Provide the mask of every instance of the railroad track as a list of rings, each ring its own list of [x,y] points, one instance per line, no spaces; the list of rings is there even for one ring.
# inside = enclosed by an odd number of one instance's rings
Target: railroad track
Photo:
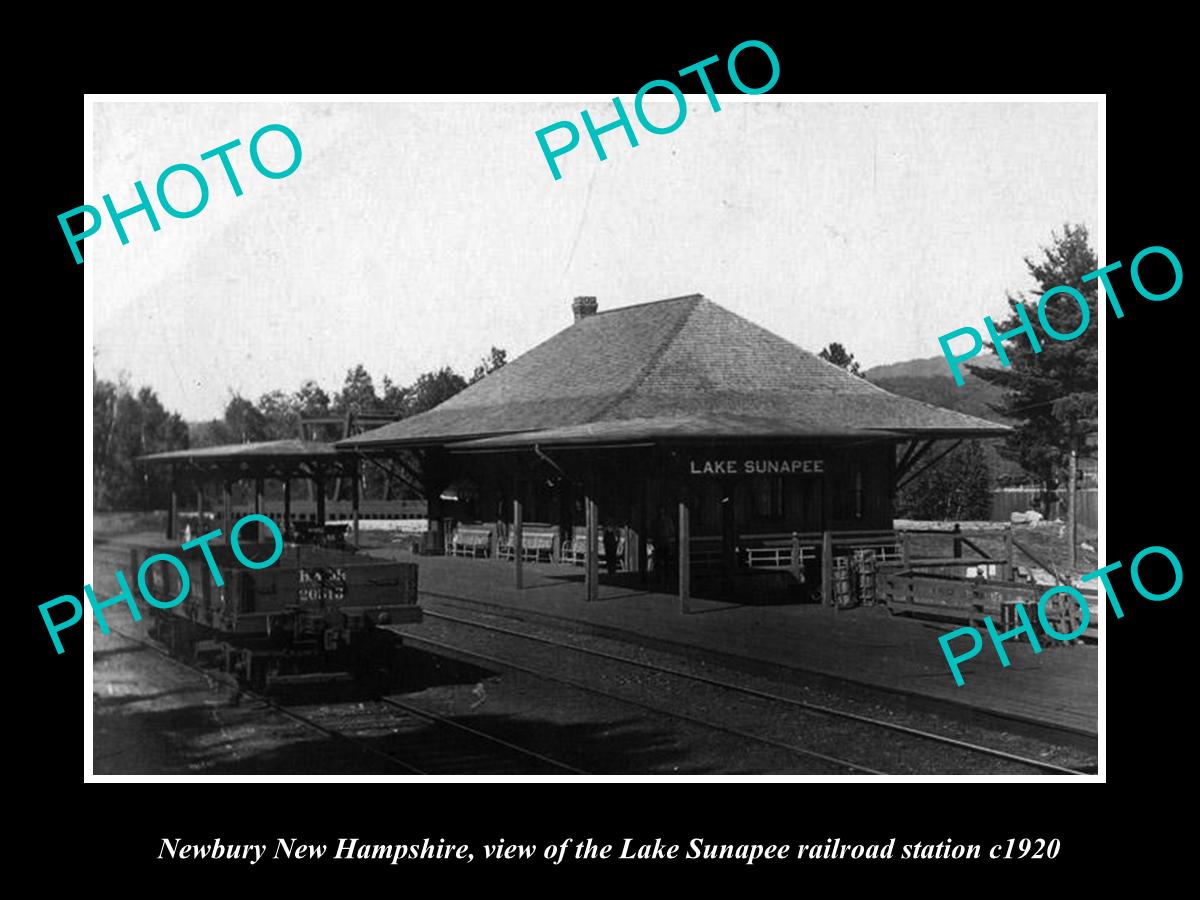
[[[386,696],[373,697],[366,716],[347,715],[345,704],[340,714],[336,708],[320,722],[314,715],[297,711],[268,696],[242,689],[239,694],[274,712],[335,740],[357,746],[364,752],[384,760],[401,772],[416,775],[457,773],[464,774],[500,773],[525,774],[588,774],[579,768],[406,701]],[[375,731],[390,726],[406,739],[405,759],[383,750],[346,732],[351,729]],[[113,633],[182,667],[211,679],[213,672],[172,655],[155,642],[143,639],[117,628],[111,628]],[[119,551],[124,547],[111,542],[97,541],[106,545],[99,554],[120,565]],[[330,717],[345,720],[334,725],[329,722]]]
[[[588,774],[580,769],[407,702],[384,696],[373,698],[368,729],[380,726],[380,717],[401,714],[398,722],[409,725],[419,721],[427,734],[444,736],[411,751],[416,758],[401,758],[304,713],[285,707],[269,697],[245,691],[241,692],[279,714],[339,741],[360,745],[363,751],[387,760],[394,767],[409,774],[437,774],[449,767],[462,773],[482,771],[477,766],[495,765],[497,756],[508,759],[505,770],[531,774],[530,763],[543,772]],[[1061,775],[1078,775],[1090,773],[936,733],[669,667],[442,612],[424,606],[426,617],[526,641],[649,671],[659,677],[674,678],[814,715],[850,723],[864,732],[856,737],[856,745],[871,746],[879,741],[879,730],[891,732],[893,744],[898,739],[928,748],[931,744],[1037,771]],[[792,753],[850,774],[888,774],[862,760],[853,760],[822,751],[642,701],[517,662],[457,646],[396,627],[392,629],[409,641],[558,683],[663,716],[687,722]],[[459,754],[450,760],[444,750],[456,742],[443,740],[446,732],[455,732],[458,743],[471,740],[490,746],[492,754]],[[212,673],[173,656],[157,646],[114,628],[113,632],[209,678]],[[438,600],[469,603],[471,598],[421,591],[422,595]],[[525,768],[510,769],[515,756]],[[361,723],[353,720],[350,724],[361,729]]]
[[[652,672],[658,675],[701,684],[726,692],[849,723],[863,729],[862,746],[871,746],[880,739],[880,731],[890,732],[890,748],[894,749],[896,740],[912,742],[915,751],[922,746],[938,745],[969,756],[984,757],[1041,772],[1059,775],[1085,775],[1091,773],[941,734],[811,702],[617,654],[580,646],[470,618],[453,615],[423,606],[424,617],[504,635]],[[859,762],[854,762],[793,745],[771,741],[802,754],[830,761],[859,773],[886,774]],[[490,662],[566,682],[583,689],[615,697],[624,702],[634,702],[624,697],[503,660],[492,658]],[[658,713],[679,716],[678,712],[638,703]],[[734,729],[722,729],[756,740],[765,740],[760,736]],[[443,649],[452,649],[485,659],[485,655],[443,644]],[[405,637],[428,643],[440,643],[405,631]],[[438,594],[437,599],[459,599],[452,596]]]
[[[270,697],[243,689],[241,695],[280,715],[298,722],[335,740],[359,747],[362,751],[384,759],[402,771],[414,775],[442,774],[449,768],[461,774],[479,774],[482,766],[494,765],[494,760],[456,753],[451,758],[453,765],[445,766],[447,754],[444,743],[426,738],[418,749],[419,765],[378,748],[332,724],[283,705]],[[426,638],[417,638],[406,632],[405,638],[434,648],[506,668],[519,670],[543,680],[550,680],[653,712],[766,745],[819,761],[854,774],[884,774],[877,770],[837,757],[714,722],[642,703],[518,664]],[[385,696],[375,697],[373,702],[420,720],[465,734],[539,764],[541,768],[553,772],[586,775],[585,771],[404,701]],[[178,666],[194,671],[208,678],[213,675],[210,671],[174,656],[154,643],[129,634],[117,628],[111,628],[112,633],[161,656]],[[390,725],[369,713],[367,723],[353,711],[334,715],[358,728],[371,730]],[[510,771],[534,774],[527,765]],[[433,756],[435,766],[425,761],[425,756]]]
[[[504,659],[418,634],[399,626],[388,627],[408,643],[423,645],[429,648],[490,665],[530,675],[540,680],[557,683],[665,717],[674,719],[778,749],[822,763],[853,774],[868,775],[883,775],[881,771],[837,756],[728,725],[644,702],[569,678],[533,668],[510,659]],[[425,615],[462,623],[533,640],[563,649],[575,650],[580,648],[466,620],[456,620],[452,617],[423,608]]]
[[[844,769],[854,774],[881,775],[886,773],[828,754],[733,727],[633,699],[623,695],[597,688],[579,681],[532,668],[508,659],[504,659],[401,630],[397,625],[393,630],[402,635],[407,643],[418,644],[505,669],[522,672],[544,681],[551,681],[627,705],[635,706],[659,716],[668,717],[732,735]],[[570,649],[576,649],[564,644],[559,646]]]
[[[262,705],[264,709],[299,723],[325,736],[386,762],[396,770],[410,775],[494,773],[529,774],[588,774],[582,770],[530,749],[471,727],[411,703],[384,696],[375,697],[368,702],[336,704],[323,717],[296,710],[258,692],[241,690],[239,695]],[[211,679],[213,672],[172,655],[159,645],[112,627],[112,633],[179,666]],[[388,733],[388,738],[406,745],[403,758],[353,734],[352,730]],[[447,734],[455,735],[448,742]]]
[[[407,702],[397,700],[391,697],[380,696],[378,702],[403,711],[416,718],[435,723],[462,733],[474,736],[491,744],[509,749],[521,757],[534,760],[544,764],[554,770],[580,775],[589,774],[582,770],[525,747],[513,743]]]

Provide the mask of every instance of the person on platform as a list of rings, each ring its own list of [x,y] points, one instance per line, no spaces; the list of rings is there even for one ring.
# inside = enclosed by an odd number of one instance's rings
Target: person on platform
[[[615,577],[617,573],[619,560],[618,557],[619,539],[614,528],[610,527],[605,527],[603,533],[603,542],[606,566],[610,577]]]
[[[655,522],[653,559],[655,579],[657,583],[667,585],[671,581],[675,548],[675,529],[671,516],[661,507]]]

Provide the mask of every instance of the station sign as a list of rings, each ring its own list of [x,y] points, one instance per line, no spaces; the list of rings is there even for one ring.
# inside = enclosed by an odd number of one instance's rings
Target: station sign
[[[790,457],[769,459],[761,458],[738,459],[694,458],[689,459],[689,474],[703,476],[732,476],[769,474],[778,475],[825,474],[824,459],[803,459]]]

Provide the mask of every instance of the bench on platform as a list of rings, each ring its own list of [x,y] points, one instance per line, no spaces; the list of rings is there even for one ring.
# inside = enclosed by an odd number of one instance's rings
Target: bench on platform
[[[457,526],[451,534],[446,549],[447,555],[476,557],[481,556],[486,557],[491,555],[493,543],[494,524],[486,523],[465,523]]]
[[[533,562],[554,562],[558,555],[558,527],[553,525],[542,523],[528,523],[522,525],[522,560]],[[499,547],[500,558],[511,560],[515,558],[513,530],[510,526],[507,538],[501,541]]]
[[[575,526],[572,530],[571,538],[563,543],[559,556],[560,563],[576,565],[585,565],[587,561],[587,531],[585,526]],[[616,529],[618,540],[616,551],[618,563],[617,568],[622,569],[626,551],[625,528]],[[606,566],[607,557],[603,537],[604,528],[600,528],[597,535],[598,563],[600,567]]]

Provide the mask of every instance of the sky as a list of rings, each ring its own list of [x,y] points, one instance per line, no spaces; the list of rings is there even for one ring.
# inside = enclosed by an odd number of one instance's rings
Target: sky
[[[190,219],[171,219],[154,201],[162,230],[154,232],[142,213],[123,220],[130,242],[122,247],[110,220],[84,246],[94,309],[94,364],[98,376],[152,387],[167,408],[190,420],[219,417],[233,392],[251,398],[313,379],[332,393],[358,362],[381,384],[384,374],[400,385],[448,364],[466,376],[494,344],[514,358],[571,324],[571,298],[596,295],[601,310],[697,292],[812,352],[838,340],[868,366],[939,355],[938,335],[1006,313],[1005,293],[1033,289],[1022,257],[1036,254],[1065,223],[1083,223],[1098,238],[1097,115],[1094,103],[811,103],[721,95],[717,113],[703,95],[687,95],[687,118],[671,135],[651,135],[631,116],[640,145],[632,148],[620,129],[602,135],[608,159],[598,160],[580,120],[586,108],[598,126],[616,117],[610,102],[298,102],[96,103],[93,108],[93,190],[84,201],[102,209],[106,192],[119,211],[137,203],[133,182],[140,178],[152,198],[159,174],[174,163],[191,163],[204,172],[211,193],[206,208]],[[286,179],[259,176],[247,155],[251,135],[272,122],[291,127],[303,146],[300,166]],[[553,179],[534,132],[561,120],[572,120],[582,133],[579,147],[557,159],[563,178]],[[230,157],[245,193],[235,198],[218,160],[200,161],[200,153],[240,138]],[[265,165],[282,170],[292,158],[287,140],[275,132],[260,144]],[[168,198],[182,210],[194,206],[199,190],[185,173],[167,181]],[[650,120],[666,125],[677,112],[674,100],[645,104]]]

